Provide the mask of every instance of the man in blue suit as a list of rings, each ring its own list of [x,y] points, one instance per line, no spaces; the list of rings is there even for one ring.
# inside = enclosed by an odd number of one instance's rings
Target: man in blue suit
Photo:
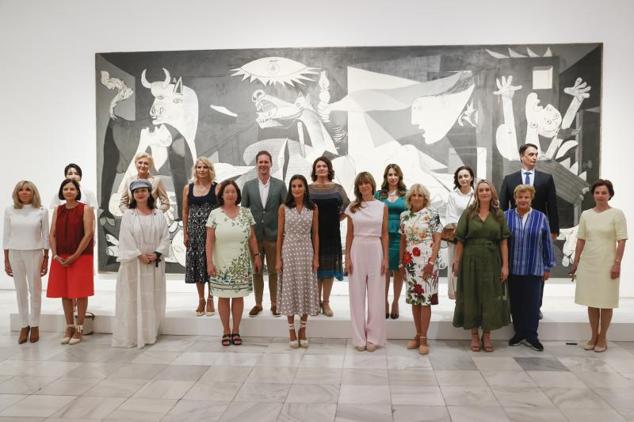
[[[530,143],[525,143],[519,148],[519,152],[521,164],[521,170],[505,176],[499,193],[500,207],[505,211],[511,208],[515,208],[514,191],[515,187],[521,184],[532,185],[535,189],[535,196],[531,204],[532,208],[536,209],[546,214],[548,218],[551,235],[554,241],[557,237],[559,233],[559,222],[557,204],[557,196],[553,176],[547,173],[541,172],[535,169],[538,158],[538,147]],[[543,286],[541,294],[543,300]],[[540,320],[542,315],[540,310]]]

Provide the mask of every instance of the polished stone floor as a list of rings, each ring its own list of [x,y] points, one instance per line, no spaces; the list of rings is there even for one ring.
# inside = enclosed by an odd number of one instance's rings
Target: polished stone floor
[[[634,342],[610,343],[607,353],[585,352],[579,346],[546,341],[544,353],[535,352],[524,346],[509,347],[498,341],[494,353],[472,353],[466,341],[431,341],[431,355],[424,357],[405,349],[405,341],[390,341],[388,346],[373,353],[355,351],[347,340],[314,339],[308,349],[290,350],[283,338],[246,338],[243,346],[222,347],[217,337],[162,336],[157,344],[141,350],[111,349],[109,335],[98,334],[86,337],[84,342],[75,346],[59,345],[60,333],[44,333],[40,343],[18,345],[15,334],[4,330],[0,334],[0,421],[61,420],[180,421],[399,421],[600,421],[634,421]]]

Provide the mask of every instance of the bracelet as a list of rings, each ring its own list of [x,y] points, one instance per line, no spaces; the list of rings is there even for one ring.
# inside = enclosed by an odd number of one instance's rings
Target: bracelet
[[[399,263],[398,266],[399,269],[403,268],[405,266],[401,263]]]

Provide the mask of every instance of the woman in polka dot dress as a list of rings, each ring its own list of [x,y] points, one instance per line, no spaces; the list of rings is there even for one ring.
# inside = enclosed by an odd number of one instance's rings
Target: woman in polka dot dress
[[[291,178],[285,204],[280,206],[278,217],[278,227],[277,250],[282,252],[278,256],[276,266],[280,278],[278,286],[277,299],[278,309],[281,314],[287,315],[289,327],[289,344],[291,348],[308,347],[308,339],[306,333],[306,326],[308,315],[318,315],[320,310],[317,278],[316,273],[319,263],[318,211],[316,206],[311,201],[307,182],[304,176],[295,175]],[[294,315],[300,315],[300,327],[299,332],[295,332]]]

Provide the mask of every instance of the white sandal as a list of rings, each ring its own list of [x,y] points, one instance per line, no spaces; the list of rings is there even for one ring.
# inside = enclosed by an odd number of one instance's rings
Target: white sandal
[[[73,324],[67,324],[67,328],[65,334],[65,335],[61,341],[61,344],[69,344],[70,341],[74,334],[75,325]],[[70,335],[66,335],[68,334],[68,329],[70,328],[74,329],[73,330]]]
[[[83,325],[77,325],[75,328],[75,333],[68,343],[70,345],[74,345],[80,343],[82,339],[83,329]],[[79,335],[79,337],[75,336]]]
[[[289,344],[290,348],[295,349],[297,349],[299,346],[299,341],[297,338],[294,340],[290,340],[290,337],[289,340]],[[295,327],[294,323],[289,323],[288,326],[289,327],[289,331],[291,331],[295,332]]]
[[[309,341],[307,335],[305,339],[299,339],[299,335],[298,333],[298,338],[300,343],[300,347],[307,348],[309,347]],[[304,329],[304,333],[306,336],[306,332],[307,320],[304,320],[300,319],[300,330],[303,329]]]

